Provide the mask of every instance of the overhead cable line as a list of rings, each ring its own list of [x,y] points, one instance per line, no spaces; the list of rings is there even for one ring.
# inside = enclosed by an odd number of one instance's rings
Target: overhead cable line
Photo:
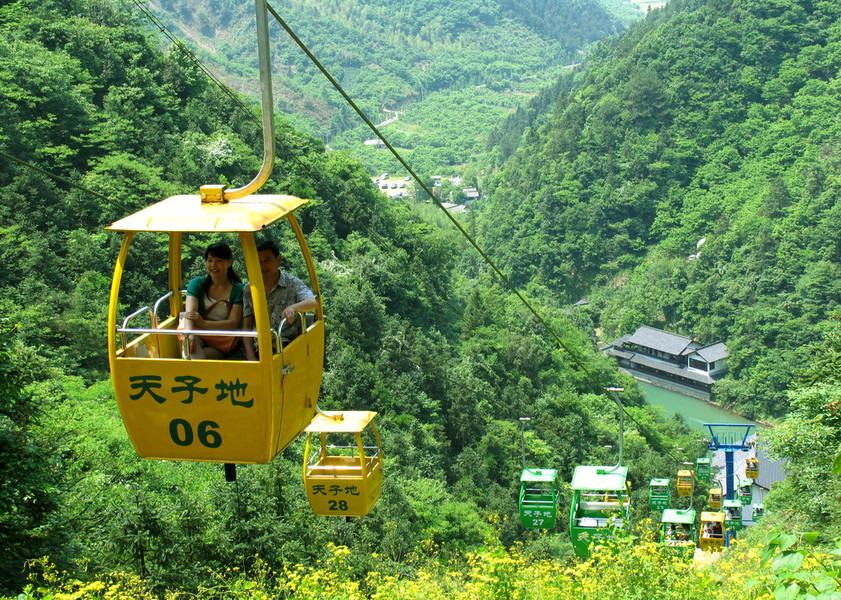
[[[527,300],[493,261],[446,208],[397,151],[365,114],[348,95],[340,85],[300,39],[291,28],[280,16],[271,5],[266,5],[269,11],[297,44],[370,128],[436,204],[441,208],[452,223],[482,257],[485,261],[504,282],[509,289],[514,293],[533,315],[584,372],[599,392],[608,393],[605,387],[600,384],[581,361],[573,354],[560,337]]]
[[[453,216],[365,114],[347,94],[340,85],[274,9],[270,4],[266,7],[293,40],[300,47],[368,126],[423,189],[445,214],[450,221],[539,322],[584,373],[595,389],[613,399],[608,388],[601,385],[583,363],[570,349],[553,329],[511,282],[508,278]],[[205,66],[186,45],[173,35],[165,25],[143,5],[142,0],[133,0],[135,4],[173,44],[177,47],[241,109],[259,125],[260,123],[256,116],[242,101],[235,92],[228,87]],[[94,191],[0,151],[0,155],[14,162],[27,167],[55,180],[95,196],[115,206],[128,213],[130,209]],[[316,174],[306,165],[284,144],[280,142],[289,157],[298,164],[318,183],[324,185],[322,178]],[[641,424],[622,405],[622,410],[637,426],[640,431],[645,431]],[[679,463],[676,458],[664,449],[663,452]]]
[[[166,25],[159,19],[145,6],[143,0],[132,0],[138,8],[172,43],[176,47],[224,93],[229,97],[236,107],[245,113],[258,127],[262,126],[262,122],[254,112],[241,98],[236,92],[229,87],[207,67],[201,61],[190,48],[168,29]],[[300,160],[299,156],[276,135],[275,141],[285,152],[286,156],[295,162],[315,184],[320,187],[323,195],[332,196],[322,177],[311,169],[307,164]]]
[[[103,195],[82,186],[72,181],[44,170],[30,163],[24,161],[6,153],[0,150],[0,155],[20,165],[25,166],[39,173],[64,184],[88,193],[128,213],[132,212],[128,208],[115,201],[111,200]]]
[[[271,5],[267,3],[267,8],[288,34],[342,96],[366,124],[377,136],[413,178],[439,207],[451,222],[468,241],[486,262],[553,338],[556,342],[585,374],[596,390],[614,400],[609,387],[601,385],[585,365],[571,350],[554,330],[511,282],[509,279],[446,208],[397,151],[367,116],[356,104],[286,22],[280,16]],[[644,431],[640,424],[628,411],[622,404],[622,410],[637,426],[640,431]],[[664,448],[663,452],[670,456],[675,461],[680,462]]]
[[[554,330],[511,282],[509,279],[445,207],[435,195],[360,108],[355,103],[330,73],[271,5],[267,3],[267,9],[292,39],[329,81],[366,124],[377,136],[413,178],[439,207],[458,230],[524,305],[550,334],[558,344],[587,376],[589,380],[598,391],[611,397],[606,387],[602,386]],[[176,38],[160,20],[143,5],[142,0],[133,0],[138,7],[173,43],[186,52],[187,56],[239,105],[244,108],[243,104],[230,89],[209,71],[181,41]]]
[[[144,6],[144,0],[133,0],[135,4],[158,29],[197,67],[209,78],[217,85],[222,92],[229,96],[232,101],[253,118],[258,126],[262,124],[260,121],[236,93],[232,90],[200,61],[190,49],[167,28],[165,24],[152,13],[149,9]]]

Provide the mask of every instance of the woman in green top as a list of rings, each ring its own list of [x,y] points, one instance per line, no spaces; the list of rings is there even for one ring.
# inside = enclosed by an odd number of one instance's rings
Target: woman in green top
[[[243,284],[241,278],[232,267],[233,259],[231,248],[225,242],[217,242],[209,246],[205,252],[207,275],[197,277],[190,281],[187,287],[185,322],[185,329],[235,330],[240,328],[242,313]],[[192,335],[190,339],[191,359],[225,359],[235,348],[239,338],[216,336],[217,337]]]

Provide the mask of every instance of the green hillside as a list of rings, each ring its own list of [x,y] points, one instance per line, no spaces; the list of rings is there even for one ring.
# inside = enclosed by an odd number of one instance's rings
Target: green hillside
[[[709,341],[724,340],[731,354],[729,380],[718,388],[718,400],[756,417],[784,415],[788,405],[785,390],[811,362],[812,347],[832,325],[828,318],[841,299],[841,266],[835,158],[841,123],[838,118],[839,10],[833,2],[699,2],[675,0],[621,37],[599,44],[572,82],[567,82],[550,110],[538,117],[505,167],[485,182],[490,199],[477,221],[486,246],[519,286],[539,282],[570,302],[589,296],[607,342],[646,323]],[[504,129],[494,138],[510,145]]]
[[[463,248],[452,230],[435,227],[405,204],[390,204],[372,187],[364,166],[279,122],[277,128],[279,159],[265,190],[296,193],[312,200],[300,217],[317,264],[329,327],[321,407],[377,410],[390,473],[376,516],[342,525],[310,515],[299,474],[302,448],[299,442],[271,464],[243,469],[237,486],[226,485],[217,466],[139,461],[120,422],[106,370],[105,311],[119,236],[102,231],[113,219],[175,193],[192,192],[207,182],[247,183],[260,166],[261,137],[253,116],[208,80],[182,52],[163,53],[126,6],[99,0],[46,4],[24,0],[0,6],[4,34],[0,47],[2,133],[0,254],[7,266],[0,286],[3,320],[2,491],[0,578],[7,593],[21,589],[26,575],[23,561],[47,554],[60,567],[78,573],[76,559],[87,559],[91,575],[121,571],[137,572],[155,590],[206,586],[228,566],[250,567],[258,554],[272,569],[316,564],[329,542],[347,544],[359,559],[358,574],[384,563],[399,572],[406,557],[428,542],[454,553],[478,547],[493,530],[489,515],[516,515],[517,475],[521,466],[516,419],[524,412],[542,414],[530,436],[529,456],[563,464],[562,476],[617,436],[616,414],[575,366],[496,284],[481,277],[462,281],[453,276]],[[564,317],[560,307],[546,305],[544,313],[582,364],[612,383],[626,381]],[[167,287],[160,267],[164,238],[143,248],[149,259],[132,277],[127,306],[143,306]],[[535,543],[510,519],[497,528],[507,542]],[[24,162],[84,187],[76,189],[16,161]],[[661,425],[671,438],[690,435],[675,423]],[[200,236],[190,241],[197,256],[212,238]],[[187,276],[202,272],[201,259],[186,264]],[[635,453],[648,457],[647,442],[639,436]],[[640,403],[638,390],[626,395],[631,407]],[[646,458],[638,477],[645,478],[653,465]],[[649,414],[651,434],[656,439],[657,421]]]
[[[390,202],[371,186],[366,165],[277,119],[278,162],[263,190],[310,198],[298,214],[316,262],[328,322],[321,408],[375,410],[384,448],[385,478],[380,502],[368,516],[349,520],[314,517],[301,482],[303,443],[300,439],[269,464],[241,466],[236,483],[226,482],[219,464],[140,460],[121,423],[107,369],[105,312],[120,236],[103,229],[114,220],[175,193],[195,193],[202,183],[243,185],[258,171],[263,147],[255,110],[217,86],[179,49],[164,53],[144,16],[126,3],[109,0],[18,0],[0,3],[0,254],[6,267],[0,279],[0,593],[5,598],[681,598],[836,597],[839,581],[831,553],[839,536],[839,481],[831,466],[841,444],[837,408],[841,390],[841,330],[833,275],[838,263],[834,161],[838,10],[833,2],[674,2],[615,39],[599,45],[572,78],[563,78],[499,138],[509,145],[494,156],[505,164],[484,181],[490,198],[464,222],[503,267],[544,321],[540,322],[489,270],[459,234],[424,206]],[[704,443],[679,418],[666,420],[646,404],[632,379],[597,351],[596,325],[613,335],[644,321],[681,328],[701,337],[722,336],[734,351],[733,377],[724,393],[757,414],[778,414],[778,426],[763,435],[763,449],[787,462],[789,477],[766,498],[767,516],[724,553],[690,562],[654,543],[657,514],[649,509],[646,483],[705,453]],[[563,484],[559,525],[547,532],[522,529],[516,505],[523,462],[556,468],[565,483],[579,464],[615,464],[620,417],[604,386],[625,386],[624,455],[633,491],[634,528],[588,562],[574,558],[564,512],[573,494]],[[132,274],[125,308],[143,305],[166,289],[163,235],[141,247],[146,258]],[[186,277],[203,272],[202,250],[215,236],[192,236],[184,265]],[[691,501],[699,511],[706,505],[707,484],[698,483]],[[570,299],[587,292],[594,308],[570,309]],[[531,416],[522,453],[518,418]],[[521,145],[511,141],[525,122]]]
[[[272,6],[375,125],[397,116],[399,121],[382,129],[390,141],[401,148],[418,172],[456,174],[484,157],[484,133],[554,79],[564,65],[580,61],[587,46],[619,30],[619,26],[595,0],[473,0],[406,2],[387,0],[366,3],[286,0]],[[325,77],[272,18],[272,52],[276,71],[274,79],[276,105],[293,125],[320,138],[335,149],[347,149],[364,161],[372,175],[400,168],[388,154],[364,147],[363,141],[376,137]],[[168,28],[195,49],[203,61],[233,87],[257,97],[256,49],[253,32],[253,6],[246,2],[225,2],[153,0],[147,6]]]

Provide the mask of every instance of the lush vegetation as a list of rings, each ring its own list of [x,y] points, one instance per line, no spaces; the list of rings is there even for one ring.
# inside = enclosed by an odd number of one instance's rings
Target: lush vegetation
[[[393,0],[359,3],[347,1],[287,0],[273,3],[274,8],[375,125],[400,113],[398,123],[382,130],[391,142],[410,153],[418,172],[460,175],[464,165],[483,161],[485,134],[510,112],[552,81],[563,65],[580,61],[587,46],[621,27],[596,0],[473,0],[406,2]],[[274,78],[277,107],[295,126],[324,140],[333,148],[351,150],[366,163],[371,174],[399,171],[387,152],[366,152],[362,142],[376,137],[328,80],[272,18],[273,56],[278,69]],[[233,86],[255,96],[257,79],[252,4],[232,0],[210,4],[201,0],[148,2],[155,15],[194,47],[205,62]]]
[[[287,598],[306,599],[341,598],[349,600],[405,598],[412,599],[444,598],[457,600],[492,599],[539,600],[545,598],[575,600],[585,597],[618,597],[641,600],[674,598],[696,600],[815,598],[830,600],[838,597],[841,581],[834,566],[841,549],[823,550],[815,547],[816,533],[794,534],[777,531],[764,532],[762,541],[757,526],[746,543],[734,544],[724,556],[698,565],[682,556],[665,552],[662,546],[651,540],[651,532],[644,523],[635,534],[616,540],[609,549],[580,564],[565,564],[553,559],[537,559],[522,552],[522,548],[505,548],[491,537],[482,550],[468,553],[462,565],[444,562],[434,548],[426,547],[407,557],[410,573],[393,573],[374,568],[362,580],[351,576],[352,555],[347,547],[329,544],[325,556],[309,568],[300,565],[275,571],[258,558],[249,569],[227,568],[194,594],[172,589],[163,595],[171,600],[189,597],[204,600],[231,598],[249,599]],[[93,578],[78,578],[42,558],[30,562],[31,576],[18,600],[88,598],[139,599],[159,596],[144,580],[130,573],[118,572]]]
[[[827,317],[841,299],[841,254],[839,245],[837,147],[841,126],[838,116],[839,6],[830,2],[709,2],[674,0],[624,35],[598,45],[573,81],[566,83],[549,113],[526,112],[492,138],[508,149],[515,134],[527,125],[521,146],[503,168],[483,183],[490,199],[477,223],[494,255],[519,286],[538,281],[571,302],[587,294],[608,341],[647,323],[709,341],[724,340],[729,347],[731,376],[718,389],[718,400],[756,417],[784,415],[788,406],[786,389],[810,361],[810,348],[830,325]]]
[[[516,523],[517,476],[521,467],[517,416],[541,415],[527,435],[528,460],[559,464],[565,480],[581,460],[612,460],[604,446],[617,440],[617,413],[575,364],[498,284],[487,279],[476,265],[459,265],[462,246],[451,229],[435,228],[408,205],[388,203],[372,186],[364,166],[279,122],[277,136],[281,156],[266,189],[297,193],[312,200],[300,217],[318,265],[330,329],[321,402],[323,407],[378,410],[389,475],[376,515],[349,524],[313,518],[308,510],[299,476],[302,447],[296,445],[271,464],[243,469],[235,486],[223,482],[217,466],[139,462],[121,426],[107,376],[103,336],[108,290],[119,237],[102,229],[117,217],[172,194],[194,191],[205,182],[247,183],[259,167],[262,144],[255,116],[213,85],[181,51],[163,54],[125,6],[105,0],[48,3],[23,0],[0,6],[4,35],[0,45],[2,151],[101,195],[69,187],[7,158],[0,163],[3,274],[0,299],[7,322],[2,332],[4,394],[2,399],[3,489],[3,557],[1,581],[9,592],[23,583],[22,560],[46,554],[63,570],[84,556],[89,573],[132,571],[152,589],[197,589],[228,567],[250,568],[258,554],[271,570],[316,564],[331,541],[349,547],[356,574],[384,566],[400,574],[407,556],[430,543],[458,561],[464,551],[482,547],[491,514],[503,517],[498,532],[505,545],[520,541],[536,552],[570,551],[561,534],[545,538],[525,534]],[[610,383],[632,383],[593,350],[591,322],[584,333],[573,327],[559,306],[545,305],[545,316],[589,372]],[[160,241],[143,247],[147,260],[133,273],[126,306],[142,306],[163,290]],[[663,435],[693,443],[691,436],[679,423],[660,424],[640,403],[639,391],[629,390],[627,400],[653,444]],[[631,431],[627,452],[639,481],[670,464],[666,457],[651,462],[647,438]],[[190,240],[198,255],[207,238]],[[201,260],[186,265],[190,273],[201,269]]]
[[[839,495],[829,466],[838,451],[839,327],[828,311],[837,304],[838,237],[834,163],[839,10],[833,2],[674,2],[596,52],[580,72],[540,94],[491,137],[500,170],[482,181],[491,195],[484,210],[466,220],[563,342],[563,349],[442,221],[429,218],[428,207],[390,202],[372,188],[365,165],[278,120],[279,160],[266,188],[312,199],[299,213],[317,263],[329,323],[322,407],[377,410],[386,456],[386,482],[378,506],[365,518],[348,521],[313,518],[302,491],[300,442],[269,464],[242,467],[236,484],[224,482],[219,465],[140,461],[123,430],[105,368],[105,305],[119,237],[102,229],[116,218],[174,193],[194,192],[203,183],[245,184],[259,168],[262,142],[255,115],[208,80],[178,47],[164,54],[128,5],[110,0],[19,0],[0,3],[0,151],[101,194],[75,189],[4,157],[0,161],[0,307],[0,593],[35,598],[127,597],[211,598],[566,597],[792,598],[818,590],[830,599],[838,580],[827,550],[838,536]],[[673,470],[676,447],[690,460],[703,450],[680,419],[664,421],[646,406],[632,381],[596,351],[595,326],[615,335],[645,322],[668,325],[705,338],[722,337],[732,347],[734,376],[720,395],[758,413],[792,413],[764,440],[770,452],[788,457],[792,476],[768,498],[769,515],[711,568],[692,567],[653,546],[645,483]],[[639,529],[616,542],[621,547],[583,564],[572,558],[565,525],[545,534],[521,529],[515,510],[521,456],[517,417],[534,416],[525,436],[526,462],[557,467],[564,482],[578,463],[612,464],[618,432],[617,410],[598,385],[627,386],[624,458],[630,469]],[[149,242],[126,304],[142,305],[161,290],[160,245]],[[595,308],[566,309],[571,298],[587,293]],[[700,485],[693,502],[701,509],[707,489]],[[210,238],[192,238],[197,253]],[[221,19],[235,4],[219,2]],[[549,20],[532,25],[553,32]]]

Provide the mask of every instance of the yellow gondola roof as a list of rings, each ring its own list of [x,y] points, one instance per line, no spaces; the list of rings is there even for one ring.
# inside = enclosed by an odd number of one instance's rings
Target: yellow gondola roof
[[[703,511],[701,517],[701,522],[724,522],[725,516],[723,512],[713,512]]]
[[[258,232],[309,201],[293,196],[264,194],[266,195],[252,195],[222,203],[202,203],[200,195],[183,195],[173,196],[117,221],[105,229],[115,231],[192,232]]]
[[[310,424],[306,427],[305,431],[309,433],[352,433],[361,432],[373,419],[377,413],[373,411],[325,411],[326,416],[321,414],[317,414]],[[343,420],[336,420],[331,417],[340,414],[343,416]]]

